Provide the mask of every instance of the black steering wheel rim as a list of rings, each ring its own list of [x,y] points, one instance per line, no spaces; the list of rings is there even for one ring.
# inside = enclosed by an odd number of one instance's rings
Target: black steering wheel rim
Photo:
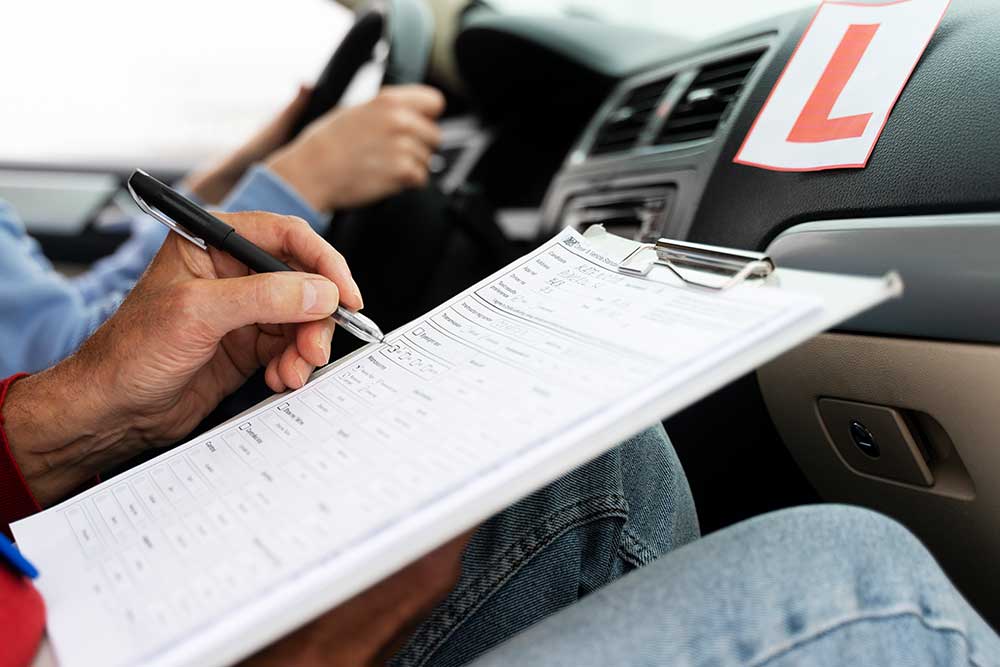
[[[384,63],[383,78],[379,85],[417,83],[424,81],[429,63],[434,35],[434,18],[424,0],[373,0],[358,8],[354,23],[339,44],[316,82],[313,93],[305,109],[291,129],[289,139],[293,139],[309,124],[339,104],[344,94],[362,67],[377,58]]]
[[[368,7],[363,8],[358,12],[354,23],[340,42],[315,83],[313,92],[305,108],[292,127],[288,139],[293,139],[307,126],[338,105],[347,89],[361,68],[371,60],[380,43],[385,43],[391,51],[391,44],[387,38],[388,12],[380,2]]]

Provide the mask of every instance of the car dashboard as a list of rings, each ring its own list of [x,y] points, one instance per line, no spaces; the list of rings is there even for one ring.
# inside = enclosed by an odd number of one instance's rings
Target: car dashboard
[[[590,72],[589,89],[606,91],[584,123],[546,191],[540,212],[543,235],[600,224],[613,233],[646,242],[663,237],[767,252],[782,266],[873,275],[898,269],[908,287],[904,298],[865,314],[776,361],[667,424],[691,478],[700,508],[726,496],[734,519],[770,508],[751,499],[785,486],[785,502],[809,501],[812,488],[822,500],[871,506],[904,522],[929,545],[961,588],[993,622],[1000,621],[1000,587],[984,583],[976,570],[982,558],[1000,557],[1000,454],[996,396],[1000,396],[1000,273],[995,260],[1000,244],[1000,135],[996,121],[1000,95],[1000,56],[989,46],[1000,32],[1000,16],[991,0],[954,0],[892,113],[867,167],[810,173],[773,172],[732,161],[814,14],[814,9],[779,16],[703,43],[680,48],[665,38],[660,53],[624,74],[595,64],[584,39],[574,44],[565,34],[553,51]],[[883,444],[879,460],[862,458],[849,437],[852,423],[863,422]],[[531,41],[521,27],[478,21],[476,28]],[[533,89],[535,108],[566,105]],[[796,488],[798,469],[808,479],[808,488]],[[775,444],[791,455],[792,466],[773,450]]]
[[[603,224],[610,231],[645,242],[661,237],[688,239],[702,195],[735,119],[744,105],[747,95],[775,55],[778,31],[766,31],[714,46],[688,57],[625,79],[606,100],[569,155],[547,196],[543,215],[546,227],[554,230],[570,224],[582,231],[591,224]]]

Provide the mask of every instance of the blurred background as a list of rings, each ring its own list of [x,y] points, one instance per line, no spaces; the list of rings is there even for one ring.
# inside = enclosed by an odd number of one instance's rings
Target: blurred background
[[[5,3],[4,36],[0,43],[0,78],[5,86],[0,100],[0,163],[119,168],[136,164],[168,171],[183,171],[205,158],[235,146],[292,96],[297,84],[314,80],[352,21],[351,11],[329,0],[183,0],[136,2],[132,0],[36,0]],[[585,0],[489,0],[499,10],[514,13],[561,13],[654,29],[696,40],[786,10],[816,3],[807,0]],[[353,97],[364,97],[364,85]]]
[[[0,70],[5,89],[0,107],[0,158],[5,161],[100,165],[139,161],[152,167],[183,169],[199,159],[238,144],[293,95],[297,84],[314,80],[353,19],[350,11],[327,0],[172,0],[168,2],[36,0],[6,4],[5,37],[0,42]]]

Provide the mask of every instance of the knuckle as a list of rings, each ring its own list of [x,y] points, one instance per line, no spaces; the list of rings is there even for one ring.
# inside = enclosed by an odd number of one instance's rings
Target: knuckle
[[[413,166],[409,169],[409,173],[407,179],[408,184],[414,186],[422,186],[426,184],[428,180],[428,175],[427,170],[417,166]]]
[[[240,213],[235,219],[241,219],[250,221],[259,224],[270,224],[278,222],[283,218],[286,217],[272,212],[261,210],[257,210]]]
[[[436,148],[440,145],[443,140],[443,134],[441,129],[435,124],[433,127],[433,131],[430,135],[430,139],[433,147]]]
[[[397,156],[393,161],[391,171],[396,179],[402,181],[406,179],[408,175],[410,166],[408,159],[404,156]]]
[[[335,247],[324,240],[324,249],[330,258],[331,257],[336,264],[346,266],[347,262],[345,256]]]
[[[282,216],[281,222],[283,229],[282,231],[283,241],[286,248],[291,244],[297,241],[301,244],[301,237],[306,236],[311,236],[314,232],[312,228],[307,221],[302,218],[295,216]]]
[[[377,94],[375,98],[375,102],[385,105],[393,105],[399,102],[399,97],[396,89],[392,87],[383,87]]]
[[[309,227],[307,221],[300,217],[296,216],[274,216],[277,218],[281,219],[284,224],[291,228],[298,228]]]
[[[396,159],[401,161],[405,160],[411,151],[411,142],[406,135],[401,134],[396,137],[391,144],[392,148],[391,149]]]
[[[422,170],[411,160],[405,159],[398,162],[397,171],[397,177],[400,183],[410,186],[419,185],[423,175]]]
[[[271,311],[279,300],[276,295],[280,288],[282,277],[276,274],[260,274],[254,278],[253,287],[251,297],[258,308],[267,312]]]
[[[390,115],[390,125],[396,130],[402,132],[407,132],[411,130],[412,124],[410,115],[405,109],[397,109]]]
[[[428,107],[431,113],[435,116],[440,115],[444,110],[446,106],[446,100],[443,94],[437,89],[428,87],[427,90]]]
[[[435,104],[439,110],[443,110],[446,105],[447,101],[443,93],[439,90],[435,88],[429,88],[430,91],[434,99]]]
[[[384,93],[380,93],[371,103],[374,108],[391,119],[394,113],[401,109],[401,105],[398,99],[395,95]]]

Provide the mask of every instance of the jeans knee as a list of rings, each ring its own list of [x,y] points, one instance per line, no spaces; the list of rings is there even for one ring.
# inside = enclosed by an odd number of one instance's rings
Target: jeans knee
[[[924,547],[910,531],[894,519],[870,509],[851,505],[830,504],[801,507],[774,515],[779,521],[784,513],[797,527],[808,528],[801,538],[808,540],[816,540],[828,545],[839,545],[843,548],[865,556],[867,548],[875,548],[880,554],[889,551],[896,553],[925,552]]]
[[[644,563],[697,539],[700,535],[698,520],[692,493],[680,461],[662,425],[657,424],[626,441],[620,449],[623,475],[623,490],[629,505],[628,532],[647,547]]]
[[[770,525],[757,527],[770,532],[783,542],[784,547],[799,554],[803,568],[820,576],[842,576],[854,583],[862,602],[877,599],[883,590],[904,583],[936,581],[944,578],[934,559],[917,537],[901,524],[885,515],[864,508],[841,505],[819,505],[791,509],[760,517],[757,521]]]

